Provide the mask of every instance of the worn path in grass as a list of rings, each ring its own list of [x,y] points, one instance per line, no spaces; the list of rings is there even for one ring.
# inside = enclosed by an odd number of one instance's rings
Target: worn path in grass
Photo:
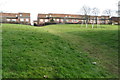
[[[118,75],[118,26],[106,25],[100,25],[99,28],[96,28],[92,29],[90,24],[88,28],[85,28],[85,26],[81,27],[80,25],[69,25],[69,26],[69,27],[64,27],[67,26],[68,26],[68,25],[64,25],[64,26],[60,25],[56,25],[58,26],[51,26],[44,28],[46,30],[65,39],[66,40],[70,41],[76,49],[81,51],[82,50],[83,52],[87,52],[89,55],[91,57],[97,60],[98,61],[96,61],[98,65],[103,67],[110,71],[112,73],[114,73]]]

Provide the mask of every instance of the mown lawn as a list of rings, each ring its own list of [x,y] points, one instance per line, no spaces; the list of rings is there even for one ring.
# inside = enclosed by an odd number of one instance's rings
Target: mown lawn
[[[117,78],[118,76],[118,26],[108,25],[101,25],[97,28],[92,29],[90,24],[88,28],[85,28],[85,25],[81,27],[79,24],[68,24],[52,25],[41,27],[37,27],[24,25],[14,24],[4,24],[3,27],[3,36],[2,34],[3,39],[2,43],[3,47],[2,61],[3,65],[3,78],[42,78],[46,76],[46,77],[51,78]],[[97,64],[96,65],[92,64],[92,62],[96,62]]]

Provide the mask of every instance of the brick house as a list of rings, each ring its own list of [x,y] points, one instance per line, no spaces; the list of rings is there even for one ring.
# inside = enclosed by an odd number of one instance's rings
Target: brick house
[[[82,23],[86,23],[85,16],[83,15],[69,14],[54,14],[50,13],[48,14],[38,14],[37,20],[37,24],[40,25],[45,25],[43,24],[52,22],[57,23],[73,23],[71,24],[75,23],[74,24]],[[90,24],[94,22],[96,17],[97,17],[97,22],[101,24],[108,24],[109,22],[109,16],[92,16],[88,15],[88,23]]]
[[[13,23],[22,24],[26,24],[30,25],[31,24],[30,21],[30,13],[0,13],[0,18],[1,18],[0,22],[5,23]]]
[[[109,16],[90,16],[89,21],[90,19],[89,23],[90,23],[93,24],[91,23],[100,24],[109,24],[110,23],[110,19]]]
[[[49,13],[51,14],[38,14],[37,20],[37,24],[40,25],[41,25],[48,22],[61,23],[80,23],[82,19],[83,16],[79,15],[67,14],[55,14]]]
[[[120,24],[120,17],[111,17],[111,20],[113,25],[116,24]]]

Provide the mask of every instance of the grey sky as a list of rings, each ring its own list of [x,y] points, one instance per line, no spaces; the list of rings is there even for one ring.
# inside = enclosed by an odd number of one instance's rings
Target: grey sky
[[[74,14],[79,14],[80,12],[81,7],[84,5],[86,5],[90,7],[91,8],[95,7],[99,8],[101,12],[106,9],[118,10],[117,3],[120,0],[0,0],[0,11],[7,12],[30,12],[31,14],[31,16],[32,20],[36,20],[37,18],[37,14],[40,13],[59,13]]]

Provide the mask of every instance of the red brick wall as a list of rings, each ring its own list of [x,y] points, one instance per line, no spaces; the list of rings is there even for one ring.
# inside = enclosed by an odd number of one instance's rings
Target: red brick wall
[[[83,15],[78,15],[66,14],[38,14],[38,17],[45,18],[46,16],[51,17],[72,17],[81,18],[82,16]]]
[[[72,22],[72,23],[78,23],[79,22],[81,23],[82,21],[81,19],[83,19],[85,16],[84,15],[75,15],[75,14],[52,14],[51,12],[50,14],[38,14],[38,25],[39,23],[46,23],[44,21],[45,18],[50,17],[54,18],[56,23],[58,23],[61,22],[64,23],[64,20],[66,20],[66,22],[70,22],[71,23]],[[90,16],[89,14],[88,17],[89,17],[88,23],[91,23],[92,22],[92,19],[96,19],[96,17],[99,19],[99,23],[103,23],[104,22],[105,24],[108,24],[109,23],[109,20],[100,20],[100,19],[104,18],[104,19],[109,19],[109,16]],[[43,19],[43,21],[40,21],[40,19]],[[56,19],[61,19],[58,21]],[[50,20],[50,19],[49,19]],[[61,20],[62,19],[62,20]]]
[[[7,22],[10,23],[8,22],[13,23],[17,23],[28,24],[32,24],[30,22],[30,13],[4,13],[0,13],[0,17],[1,15],[2,14],[2,20],[3,22]],[[24,18],[24,22],[19,21],[21,20],[19,19]],[[15,19],[17,20],[13,22],[12,20]],[[26,19],[28,19],[29,21],[26,22]],[[10,21],[6,21],[9,19],[10,19]],[[22,16],[19,15],[22,14]]]

